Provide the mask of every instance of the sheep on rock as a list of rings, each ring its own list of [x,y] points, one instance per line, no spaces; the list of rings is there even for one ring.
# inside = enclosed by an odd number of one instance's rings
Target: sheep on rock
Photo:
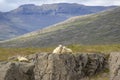
[[[58,53],[56,54],[61,53],[63,47],[64,46],[60,45],[54,49],[53,52],[54,53]]]
[[[74,52],[70,49],[64,46],[63,47],[61,54],[62,53],[72,53]]]
[[[30,61],[26,58],[21,56],[18,56],[17,58],[19,62],[28,62]]]
[[[72,53],[74,52],[70,49],[64,46],[60,45],[52,51],[54,52],[52,53],[58,53],[56,54],[65,53]]]

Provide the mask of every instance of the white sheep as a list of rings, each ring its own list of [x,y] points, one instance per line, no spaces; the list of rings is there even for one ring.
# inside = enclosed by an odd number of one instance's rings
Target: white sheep
[[[61,53],[72,53],[74,52],[70,49],[64,46],[63,47]]]
[[[28,62],[30,61],[26,58],[21,56],[18,56],[17,58],[19,62]]]
[[[57,53],[57,54],[61,53],[63,47],[64,46],[60,45],[54,49],[53,52],[53,53]]]

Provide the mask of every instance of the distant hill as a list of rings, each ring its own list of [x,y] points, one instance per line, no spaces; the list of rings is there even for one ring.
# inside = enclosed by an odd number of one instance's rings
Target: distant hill
[[[8,12],[0,12],[0,40],[4,40],[18,36],[32,31],[46,27],[65,20],[71,17],[80,15],[84,15],[88,14],[95,13],[111,8],[116,7],[114,6],[107,7],[99,6],[88,6],[72,3],[74,4],[64,3],[58,3],[54,4],[45,4],[41,6],[37,6],[33,4],[30,4],[22,5],[16,9]]]
[[[87,15],[83,16],[79,16],[71,18],[61,23],[57,24],[53,26],[48,27],[44,29],[33,32],[30,33],[13,39],[1,42],[0,45],[2,47],[42,47],[55,46],[59,44],[66,44],[64,45],[73,44],[80,44],[87,45],[110,44],[119,44],[120,42],[120,7],[117,7],[117,8],[109,10],[95,14]]]

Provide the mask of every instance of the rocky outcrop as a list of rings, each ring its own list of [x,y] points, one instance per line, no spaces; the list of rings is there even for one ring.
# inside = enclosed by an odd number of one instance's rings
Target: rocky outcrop
[[[75,55],[71,54],[52,54],[40,53],[42,54],[37,54],[36,60],[35,65],[36,65],[34,71],[35,76],[35,80],[80,80],[84,77],[93,75],[105,69],[106,67],[106,63],[105,56],[102,54],[84,54],[86,53],[80,54],[73,54]]]
[[[110,66],[109,64],[110,68],[110,80],[120,80],[120,52],[114,52],[110,54],[110,62],[109,60]]]
[[[34,75],[33,71],[34,67],[34,64],[30,63],[26,63],[12,62],[1,62],[0,65],[0,80],[34,80]]]
[[[30,59],[30,63],[18,62],[1,62],[0,65],[0,80],[83,80],[84,76],[85,77],[91,76],[102,71],[107,68],[107,61],[105,57],[105,55],[101,54],[92,53],[92,54],[83,53],[71,54],[61,54],[43,53],[37,53],[39,54],[34,54],[27,57]]]

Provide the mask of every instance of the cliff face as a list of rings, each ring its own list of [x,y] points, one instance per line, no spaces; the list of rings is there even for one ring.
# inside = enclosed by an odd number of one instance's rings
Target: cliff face
[[[107,68],[107,60],[106,60],[104,55],[102,54],[94,54],[96,53],[90,54],[85,53],[81,54],[61,54],[43,53],[37,53],[39,54],[34,54],[27,57],[30,59],[30,63],[18,62],[0,62],[0,80],[84,80],[81,78],[88,77],[94,75],[99,72],[102,71]]]

